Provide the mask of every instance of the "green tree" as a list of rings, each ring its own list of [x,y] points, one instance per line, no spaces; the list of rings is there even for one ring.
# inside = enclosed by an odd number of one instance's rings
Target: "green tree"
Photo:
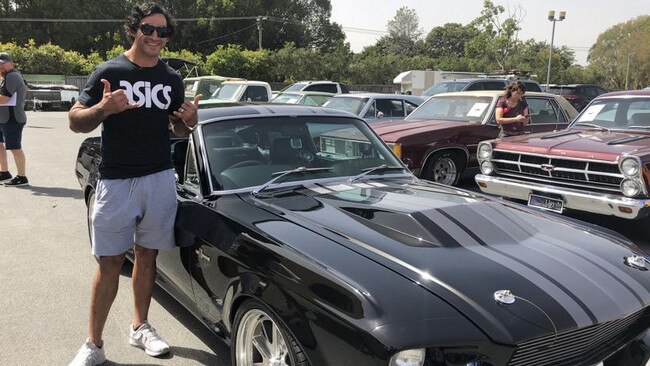
[[[504,71],[512,69],[515,62],[511,57],[516,49],[518,41],[519,24],[523,18],[524,10],[519,6],[514,7],[507,15],[505,19],[501,19],[505,10],[504,6],[496,5],[490,0],[484,0],[484,6],[480,16],[471,22],[470,26],[475,27],[480,33],[468,42],[466,56],[479,60],[475,65],[488,65],[491,69],[497,68]],[[486,60],[479,59],[486,58]]]
[[[383,37],[377,42],[376,47],[384,52],[399,55],[413,56],[418,54],[422,54],[424,46],[423,41],[420,39],[422,35],[422,31],[419,26],[419,18],[415,10],[404,6],[397,10],[396,14],[392,20],[388,22],[387,26],[389,34]]]
[[[628,79],[628,87],[632,89],[641,88],[650,84],[650,15],[644,15],[616,25],[608,29],[600,35],[590,51],[588,58],[589,64],[588,68],[591,73],[595,74],[597,78],[604,80],[604,87],[612,89],[624,89],[626,78]],[[628,75],[628,60],[630,65]]]
[[[447,23],[442,26],[435,27],[428,33],[424,43],[424,48],[427,55],[433,58],[450,57],[463,57],[465,53],[466,44],[475,37],[479,35],[479,31],[472,24],[464,26],[458,23]]]

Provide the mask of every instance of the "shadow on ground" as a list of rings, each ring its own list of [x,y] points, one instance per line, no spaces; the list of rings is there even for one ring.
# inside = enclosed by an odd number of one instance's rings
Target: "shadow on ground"
[[[83,199],[83,192],[79,189],[60,188],[52,187],[47,187],[28,185],[29,186],[14,187],[17,189],[31,190],[35,196],[57,197],[64,198]]]
[[[201,350],[178,346],[171,344],[172,354],[166,357],[174,358],[178,357],[195,361],[203,365],[218,365],[227,366],[231,365],[230,358],[230,348],[217,336],[212,332],[191,313],[170,295],[160,287],[156,286],[153,293],[153,298],[170,314],[183,325],[212,351],[212,353]],[[121,272],[123,276],[131,278],[133,265],[130,261],[126,260]],[[107,365],[119,365],[115,364],[107,363]]]

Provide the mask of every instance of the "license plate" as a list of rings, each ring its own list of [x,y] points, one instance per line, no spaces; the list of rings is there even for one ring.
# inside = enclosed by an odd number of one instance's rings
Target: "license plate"
[[[559,213],[562,213],[563,209],[563,201],[559,199],[551,198],[539,195],[531,194],[529,197],[528,204],[529,206],[543,209]]]

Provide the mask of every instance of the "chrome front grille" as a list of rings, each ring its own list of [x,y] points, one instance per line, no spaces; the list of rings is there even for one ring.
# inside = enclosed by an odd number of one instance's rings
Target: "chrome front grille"
[[[515,352],[507,366],[545,366],[549,365],[558,366],[590,365],[599,362],[645,331],[650,323],[647,309],[643,309],[627,317],[584,328],[536,339],[517,345]]]
[[[516,153],[494,150],[492,160],[497,174],[540,183],[547,183],[591,191],[610,192],[620,193],[620,184],[624,177],[620,172],[617,163],[609,163],[605,162],[537,155],[524,153]]]

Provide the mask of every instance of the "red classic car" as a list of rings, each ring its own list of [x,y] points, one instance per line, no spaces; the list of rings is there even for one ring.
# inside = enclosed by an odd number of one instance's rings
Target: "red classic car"
[[[494,113],[498,99],[503,95],[503,91],[469,91],[439,94],[430,98],[401,122],[371,124],[372,128],[392,147],[394,151],[416,176],[429,180],[454,186],[466,167],[477,167],[476,150],[479,142],[497,137],[499,130]],[[527,133],[563,130],[578,113],[563,97],[551,94],[529,92],[526,97],[531,115]]]
[[[511,198],[527,201],[529,205],[558,212],[568,209],[632,219],[646,218],[650,212],[649,186],[650,180],[650,91],[615,92],[601,95],[590,103],[567,129],[562,131],[499,139],[483,142],[479,145],[477,157],[483,172],[474,178],[482,191]]]

